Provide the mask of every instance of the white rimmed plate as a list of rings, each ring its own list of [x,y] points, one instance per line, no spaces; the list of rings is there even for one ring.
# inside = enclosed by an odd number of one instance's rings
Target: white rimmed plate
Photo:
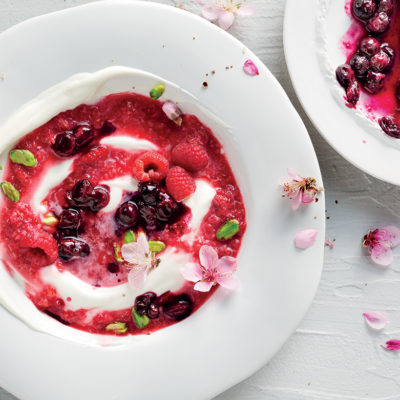
[[[0,364],[0,385],[22,399],[67,399],[84,397],[90,399],[160,399],[206,399],[214,396],[253,373],[270,359],[291,334],[309,307],[319,282],[323,258],[324,228],[324,206],[323,195],[319,202],[293,213],[288,200],[282,199],[279,184],[286,175],[286,167],[294,167],[300,174],[313,176],[322,181],[315,154],[304,126],[278,83],[256,57],[232,36],[200,18],[181,10],[152,3],[125,1],[95,3],[33,19],[16,26],[0,35],[0,70],[7,76],[0,84],[0,123],[4,122],[17,108],[49,87],[78,72],[92,72],[111,65],[123,65],[148,71],[177,84],[192,94],[231,127],[232,135],[221,138],[227,145],[227,154],[239,181],[246,202],[248,227],[239,259],[239,277],[243,285],[236,293],[229,294],[221,290],[195,314],[179,324],[119,346],[93,346],[35,331],[0,307],[1,336],[0,353],[6,362]],[[319,230],[318,240],[312,248],[302,252],[295,250],[293,243],[294,234],[305,227]],[[260,69],[260,75],[253,77],[243,74],[242,65],[247,58],[253,59]],[[210,84],[206,90],[201,86],[204,80]]]
[[[358,168],[377,178],[396,185],[400,185],[400,176],[398,172],[400,165],[400,141],[389,137],[383,133],[378,124],[367,119],[362,112],[351,109],[345,105],[344,92],[337,82],[335,76],[335,70],[337,66],[346,62],[346,58],[341,43],[352,22],[344,8],[350,5],[350,0],[287,0],[284,25],[284,45],[287,64],[294,88],[306,112],[320,133],[336,151]]]

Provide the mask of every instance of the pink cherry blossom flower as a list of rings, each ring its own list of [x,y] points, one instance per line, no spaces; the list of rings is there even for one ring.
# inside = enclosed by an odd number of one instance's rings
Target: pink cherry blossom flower
[[[207,3],[201,0],[197,0],[196,2],[201,5],[203,5],[202,14],[204,18],[210,21],[218,24],[218,26],[227,31],[232,25],[237,15],[242,16],[247,16],[252,15],[255,11],[254,7],[246,5],[242,5],[245,0],[242,2],[236,2],[233,0],[217,0],[211,3]]]
[[[371,312],[363,313],[365,320],[369,327],[375,330],[380,330],[384,329],[387,324],[388,324],[389,320],[387,315],[386,312],[374,311]]]
[[[136,291],[141,290],[145,284],[148,276],[149,271],[153,268],[157,267],[161,260],[156,258],[153,252],[150,251],[148,242],[145,233],[140,233],[137,238],[137,242],[128,243],[123,245],[121,249],[121,254],[124,261],[130,270],[128,274],[128,284]]]
[[[369,252],[370,252],[372,261],[379,265],[386,266],[390,265],[393,261],[393,257],[392,248],[400,244],[400,229],[394,226],[388,226],[380,229],[370,230],[367,235],[364,236],[363,241],[363,246],[368,248]]]
[[[396,351],[400,350],[400,340],[394,339],[390,339],[392,340],[388,340],[385,344],[381,345],[381,346],[387,350],[392,351]]]
[[[249,59],[247,60],[246,60],[243,66],[243,70],[249,75],[255,76],[253,75],[259,75],[259,71],[257,67],[253,61]]]
[[[296,234],[295,239],[295,246],[300,249],[306,249],[312,246],[315,242],[316,238],[318,234],[318,231],[311,229],[307,229],[301,231]]]
[[[317,185],[316,179],[311,177],[304,178],[298,175],[292,168],[288,168],[287,171],[291,179],[286,181],[283,183],[284,197],[289,197],[292,201],[292,210],[297,210],[301,203],[306,204],[313,202],[315,198],[323,189]]]
[[[219,259],[217,253],[213,247],[205,245],[202,245],[199,252],[200,264],[196,263],[189,263],[181,268],[181,272],[186,281],[196,282],[194,289],[201,292],[208,292],[214,285],[218,284],[223,287],[231,290],[235,290],[238,287],[239,283],[238,279],[233,275],[237,269],[237,262],[235,258],[227,256],[225,256]]]

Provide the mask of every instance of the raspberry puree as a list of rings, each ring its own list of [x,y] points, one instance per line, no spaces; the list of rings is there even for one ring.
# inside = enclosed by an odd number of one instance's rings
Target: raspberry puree
[[[373,121],[377,121],[384,132],[389,136],[400,139],[400,115],[399,111],[400,93],[399,87],[400,77],[400,71],[398,67],[400,43],[399,29],[400,23],[400,8],[397,1],[389,0],[352,0],[350,4],[346,1],[345,10],[353,22],[346,34],[342,37],[341,46],[347,58],[346,64],[338,67],[336,73],[339,83],[345,88],[347,104],[351,107],[360,107],[368,118]]]
[[[242,196],[221,145],[209,128],[202,124],[196,116],[183,114],[181,126],[168,118],[162,109],[163,102],[133,93],[110,94],[93,105],[82,105],[59,114],[43,125],[23,137],[13,148],[28,150],[36,157],[37,165],[30,167],[8,160],[2,180],[12,184],[19,193],[19,200],[15,202],[4,196],[0,224],[4,263],[12,274],[18,273],[25,281],[25,292],[38,309],[68,326],[94,333],[120,335],[152,332],[181,320],[199,308],[212,294],[217,286],[205,293],[193,290],[194,283],[185,281],[178,290],[137,297],[135,311],[150,316],[147,325],[141,328],[131,316],[136,297],[128,299],[131,307],[120,309],[74,308],[74,296],[58,292],[56,287],[43,280],[43,273],[54,263],[61,276],[68,273],[94,288],[114,288],[127,283],[128,268],[115,257],[114,244],[122,245],[126,230],[132,230],[137,237],[139,231],[145,232],[149,241],[162,242],[167,248],[159,254],[161,269],[163,255],[178,252],[194,263],[199,261],[199,248],[207,244],[217,250],[219,256],[237,256],[246,227],[245,212]],[[203,181],[216,190],[208,210],[195,233],[191,231],[192,210],[190,202],[182,199],[194,191],[196,181],[197,191]],[[50,171],[68,160],[72,162],[69,173],[47,192],[39,208],[34,203],[35,192]],[[107,183],[120,179],[130,179],[139,189],[123,190],[121,199],[114,209],[108,210],[111,190]],[[109,145],[111,138],[125,136],[148,142],[155,150],[150,154],[148,149]],[[216,233],[225,222],[233,219],[239,221],[239,232],[230,239],[216,239]],[[163,202],[154,207],[144,203],[145,194],[153,188],[153,181]],[[126,330],[106,329],[109,324],[124,323]],[[86,205],[84,197],[86,186],[90,187],[91,199]],[[171,156],[171,151],[178,145],[184,144],[176,156]],[[159,218],[160,213],[173,209],[173,214]],[[165,177],[172,166],[174,172],[166,183]],[[54,223],[44,223],[49,215],[56,219]],[[158,173],[147,174],[147,169],[158,168]],[[77,147],[70,147],[71,134]],[[186,153],[196,155],[192,163]],[[136,220],[129,229],[129,218]],[[137,176],[147,182],[138,183]],[[144,160],[145,169],[137,160]],[[181,159],[179,166],[173,166]]]

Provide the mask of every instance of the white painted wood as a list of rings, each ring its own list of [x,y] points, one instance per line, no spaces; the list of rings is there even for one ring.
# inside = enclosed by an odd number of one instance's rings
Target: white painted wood
[[[257,13],[251,17],[244,17],[237,20],[231,32],[256,53],[283,85],[306,124],[316,149],[321,165],[327,197],[327,234],[331,239],[336,238],[336,247],[332,250],[327,247],[321,284],[311,309],[293,336],[269,364],[253,376],[217,397],[218,400],[318,400],[361,399],[400,399],[400,372],[398,355],[386,352],[379,345],[391,337],[400,338],[400,249],[393,265],[385,270],[378,269],[371,264],[361,247],[361,237],[372,227],[391,223],[399,225],[400,211],[396,208],[400,200],[400,192],[396,187],[379,181],[362,173],[343,159],[320,137],[303,112],[294,93],[288,76],[283,53],[282,30],[285,0],[246,0],[257,7]],[[28,18],[45,13],[89,2],[88,0],[0,0],[0,31]],[[387,310],[391,321],[390,326],[382,333],[371,332],[365,325],[361,313],[372,310]],[[199,6],[190,0],[159,0],[167,4],[183,4],[188,10],[200,13]],[[0,389],[0,400],[15,399]],[[199,384],[208,384],[199,377]],[[302,58],[299,63],[308,62]],[[301,41],[301,31],[298,36]]]

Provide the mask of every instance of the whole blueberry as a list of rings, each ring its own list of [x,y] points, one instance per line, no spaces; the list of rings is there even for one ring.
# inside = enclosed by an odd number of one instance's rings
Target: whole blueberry
[[[385,32],[388,28],[390,24],[390,19],[388,15],[384,12],[378,12],[380,13],[376,13],[373,17],[369,19],[366,25],[366,27],[369,32],[379,34]]]
[[[81,223],[81,216],[79,211],[75,209],[70,208],[68,209],[63,210],[59,217],[59,221],[57,227],[59,229],[68,229],[77,230],[79,227]]]
[[[67,131],[59,133],[55,136],[55,140],[52,146],[53,151],[60,157],[68,157],[74,154],[76,149],[76,142],[75,138],[72,133],[73,132]]]
[[[336,76],[338,81],[342,87],[346,89],[355,81],[355,77],[354,72],[351,67],[351,66],[347,64],[343,64],[343,65],[338,66],[336,70]]]
[[[370,67],[370,62],[368,57],[364,55],[356,53],[353,56],[350,60],[350,65],[352,68],[355,74],[358,78],[361,78],[365,76]]]
[[[400,128],[393,116],[385,116],[379,120],[379,123],[383,131],[389,136],[396,138],[400,138]]]
[[[106,186],[100,185],[96,186],[95,186],[93,190],[91,195],[92,201],[90,205],[90,209],[95,212],[97,212],[101,209],[107,206],[110,200],[110,194],[109,190]]]
[[[73,206],[85,208],[90,207],[92,202],[92,197],[93,187],[90,181],[86,179],[82,180],[79,180],[73,187],[71,191],[67,192],[66,196],[69,203]]]
[[[386,75],[382,73],[370,71],[367,74],[363,84],[363,86],[366,90],[372,94],[376,94],[377,93],[382,89]]]
[[[82,148],[87,145],[94,139],[95,135],[95,133],[93,127],[89,124],[91,123],[83,122],[79,124],[73,129],[73,134],[75,138],[78,148]]]
[[[370,57],[371,57],[377,53],[380,49],[380,42],[376,39],[370,36],[367,36],[362,39],[361,40],[359,44],[359,50],[366,55]]]
[[[133,227],[138,221],[139,216],[138,209],[137,205],[133,202],[132,201],[128,201],[128,202],[123,203],[117,210],[115,217],[116,222],[121,226],[126,228]]]
[[[377,10],[377,5],[375,0],[354,0],[352,10],[353,8],[353,13],[355,17],[361,20],[366,20],[370,18],[374,15]]]
[[[59,254],[58,254],[60,258],[67,261],[78,258],[82,257],[87,257],[90,253],[90,248],[88,244],[83,240],[78,238],[70,237],[66,237],[59,240],[58,245]]]
[[[382,72],[386,70],[390,67],[391,63],[391,59],[388,55],[388,54],[381,50],[370,59],[370,61],[371,69],[376,72]]]

